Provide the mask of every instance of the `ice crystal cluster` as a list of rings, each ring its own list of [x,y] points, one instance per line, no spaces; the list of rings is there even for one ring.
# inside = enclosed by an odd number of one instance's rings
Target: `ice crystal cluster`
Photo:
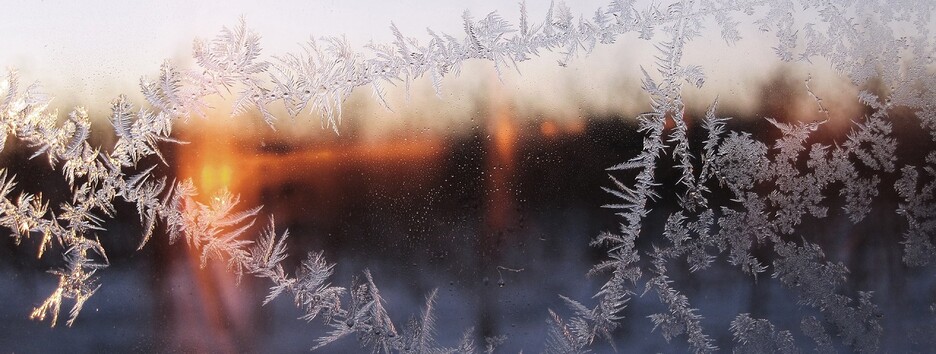
[[[332,329],[317,335],[317,348],[349,335],[377,352],[490,352],[502,338],[476,344],[470,331],[452,348],[433,341],[435,292],[428,294],[424,310],[402,328],[391,322],[375,280],[368,271],[346,288],[329,283],[335,266],[311,251],[296,270],[285,269],[287,232],[277,233],[274,222],[257,238],[246,234],[258,217],[259,206],[243,209],[234,194],[220,193],[205,204],[196,200],[197,191],[191,180],[174,181],[154,174],[162,144],[175,143],[173,123],[208,110],[204,98],[213,95],[234,96],[234,113],[256,111],[272,126],[277,118],[270,108],[279,104],[292,117],[306,113],[320,116],[324,126],[338,130],[343,102],[355,88],[366,87],[384,105],[384,86],[428,77],[438,92],[443,76],[458,74],[463,63],[474,58],[490,61],[499,72],[548,52],[562,52],[561,65],[630,34],[656,45],[656,62],[643,71],[642,88],[652,101],[648,111],[635,117],[643,138],[642,149],[610,169],[611,183],[605,188],[618,202],[603,206],[620,215],[620,229],[597,235],[592,244],[608,253],[591,273],[604,281],[591,300],[563,297],[569,309],[542,310],[549,327],[546,351],[560,353],[587,352],[596,339],[614,341],[614,332],[624,321],[624,309],[634,296],[655,296],[666,310],[648,317],[665,339],[685,341],[692,352],[718,351],[691,299],[681,293],[668,268],[685,260],[693,273],[707,270],[716,262],[726,262],[756,281],[776,281],[821,315],[803,317],[800,328],[783,328],[741,312],[729,324],[738,352],[799,352],[794,337],[810,337],[818,351],[829,352],[839,346],[862,352],[880,351],[881,314],[870,291],[850,296],[841,290],[849,275],[844,264],[828,261],[822,249],[799,231],[805,218],[826,218],[832,208],[841,208],[855,224],[868,217],[871,201],[890,187],[904,200],[894,212],[906,218],[903,260],[909,266],[926,266],[936,258],[936,151],[929,152],[921,165],[906,164],[895,153],[900,142],[893,136],[893,118],[911,120],[936,140],[936,82],[931,13],[936,4],[929,1],[823,1],[703,0],[644,5],[617,0],[588,17],[577,17],[560,2],[544,15],[532,20],[521,2],[519,22],[509,22],[494,12],[481,17],[463,13],[464,34],[452,35],[428,31],[420,39],[406,36],[392,24],[393,43],[373,43],[358,51],[342,37],[313,38],[298,51],[271,58],[262,57],[259,38],[243,21],[209,41],[196,40],[193,50],[199,68],[187,71],[166,62],[155,75],[142,78],[139,85],[147,102],[132,103],[124,95],[113,100],[110,121],[118,141],[110,151],[88,144],[91,121],[85,109],[76,108],[62,120],[36,84],[23,84],[13,70],[0,85],[0,142],[15,138],[61,173],[72,191],[71,199],[52,206],[43,196],[18,190],[15,176],[0,172],[0,222],[15,241],[39,237],[38,257],[62,256],[65,266],[51,271],[59,285],[29,316],[57,324],[62,306],[69,306],[67,324],[71,326],[100,285],[98,273],[109,265],[106,252],[94,234],[116,213],[115,200],[133,203],[144,229],[139,248],[150,242],[184,242],[201,253],[201,263],[225,262],[233,273],[267,279],[271,285],[266,301],[289,295],[306,320],[322,319]],[[767,140],[729,127],[729,118],[720,116],[716,100],[700,120],[705,134],[695,137],[682,95],[705,84],[704,69],[683,59],[686,45],[706,32],[719,33],[729,45],[743,39],[745,24],[775,35],[774,54],[782,61],[822,61],[861,89],[856,99],[866,108],[843,137],[831,143],[818,143],[812,136],[828,121],[784,122],[764,116],[779,137]],[[662,235],[644,231],[654,204],[673,195],[680,207],[666,216]],[[828,111],[806,81],[802,87],[815,102],[815,109],[828,117]],[[662,169],[677,169],[679,180],[668,184],[656,178]],[[769,249],[771,263],[753,254],[753,248]],[[636,242],[651,238],[652,250],[639,250]]]

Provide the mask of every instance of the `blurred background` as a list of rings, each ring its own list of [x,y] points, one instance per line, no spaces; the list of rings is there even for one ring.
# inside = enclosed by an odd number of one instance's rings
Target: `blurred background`
[[[634,116],[649,109],[649,98],[640,88],[640,67],[653,67],[653,44],[629,37],[561,68],[556,63],[557,55],[548,53],[498,77],[489,63],[469,62],[461,76],[445,78],[442,97],[435,96],[427,79],[418,79],[409,93],[391,88],[389,110],[376,104],[367,89],[354,93],[345,105],[340,134],[321,129],[317,116],[280,119],[274,131],[253,114],[231,117],[229,97],[213,98],[210,116],[178,123],[178,137],[189,144],[163,146],[167,160],[154,173],[172,178],[192,178],[204,196],[225,188],[241,195],[243,206],[264,205],[254,235],[274,216],[279,231],[290,229],[291,269],[309,252],[322,250],[329,261],[337,263],[333,284],[346,286],[366,268],[372,272],[397,327],[419,312],[429,291],[438,289],[438,342],[453,346],[470,327],[479,337],[506,335],[502,352],[540,352],[545,342],[547,309],[568,313],[558,295],[588,302],[605,278],[585,276],[605,252],[587,245],[599,232],[617,230],[619,219],[600,206],[616,201],[600,187],[610,185],[606,168],[631,158],[642,148]],[[163,60],[190,67],[190,38],[209,37],[244,13],[250,27],[262,35],[267,56],[292,51],[310,35],[346,35],[355,44],[392,41],[388,25],[393,20],[406,35],[424,39],[424,28],[461,34],[460,14],[466,7],[478,16],[494,10],[516,23],[518,6],[495,1],[413,3],[316,1],[258,5],[236,2],[223,6],[169,2],[157,5],[108,2],[89,5],[13,2],[0,15],[0,32],[17,34],[0,36],[0,63],[18,68],[25,81],[40,80],[63,112],[78,104],[87,106],[95,118],[92,142],[107,149],[115,142],[108,118],[110,101],[123,92],[139,101],[138,76],[153,75]],[[46,271],[62,264],[51,255],[37,260],[35,239],[16,246],[10,237],[0,240],[0,351],[7,352],[237,352],[305,352],[326,329],[317,322],[305,323],[287,295],[260,307],[269,284],[246,276],[240,285],[221,263],[201,269],[196,255],[182,243],[171,245],[160,233],[141,251],[135,251],[141,234],[137,215],[128,203],[99,235],[113,265],[99,273],[102,285],[71,328],[28,320],[28,314],[56,285]],[[730,48],[716,35],[693,41],[684,61],[704,66],[708,77],[703,89],[686,91],[687,114],[694,138],[702,135],[697,120],[718,97],[718,115],[736,117],[729,127],[753,133],[765,143],[780,135],[759,117],[772,117],[786,122],[822,118],[804,86],[806,77],[833,117],[816,138],[824,142],[839,141],[865,109],[854,100],[857,89],[819,64],[782,65],[772,57],[769,38],[754,36]],[[884,315],[884,348],[894,351],[925,350],[933,315],[927,310],[936,295],[932,268],[907,268],[901,261],[900,236],[907,226],[895,211],[897,197],[883,190],[871,215],[856,226],[834,207],[829,218],[803,226],[803,234],[822,246],[830,260],[844,262],[851,272],[846,295],[871,289]],[[722,349],[733,347],[728,325],[737,313],[747,312],[794,331],[804,348],[812,344],[796,331],[801,317],[817,313],[769,277],[754,280],[722,261],[707,271],[690,274],[684,265],[674,265],[673,279],[705,317],[704,325]],[[615,335],[616,345],[625,352],[681,352],[687,349],[681,337],[668,344],[645,316],[664,310],[652,293],[632,300],[625,313],[627,320]],[[41,193],[55,205],[71,196],[60,174],[26,148],[9,142],[0,155],[1,164],[17,175],[20,190]],[[906,163],[922,161],[921,152],[933,147],[913,120],[895,126]],[[648,235],[660,234],[667,214],[677,208],[673,199],[662,199],[644,226]],[[359,352],[356,340],[348,338],[326,347],[323,352]],[[585,1],[569,4],[575,14],[587,16],[605,2]],[[549,2],[529,2],[531,19],[542,17]],[[659,180],[672,184],[678,177],[676,169],[659,168]],[[643,250],[654,245],[650,237],[638,241]],[[605,343],[597,344],[598,353],[613,350]],[[769,249],[756,254],[769,264]]]

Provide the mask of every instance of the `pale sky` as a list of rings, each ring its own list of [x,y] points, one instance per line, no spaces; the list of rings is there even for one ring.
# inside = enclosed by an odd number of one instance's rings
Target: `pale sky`
[[[47,92],[58,98],[53,106],[67,110],[73,105],[83,105],[106,115],[107,104],[120,93],[137,94],[139,77],[154,74],[166,58],[182,66],[191,65],[191,45],[194,37],[211,38],[224,26],[234,26],[242,14],[246,16],[249,27],[261,35],[265,56],[295,51],[310,36],[346,35],[353,45],[361,46],[372,40],[376,42],[392,42],[389,26],[393,20],[405,35],[427,40],[425,28],[463,36],[461,13],[468,8],[477,18],[495,10],[512,23],[518,23],[519,2],[496,0],[457,1],[446,0],[430,1],[403,0],[389,1],[368,1],[304,0],[260,2],[243,0],[218,2],[168,1],[152,2],[116,1],[70,2],[12,0],[5,3],[0,18],[0,66],[18,68],[24,81],[39,80]],[[597,107],[600,112],[615,111],[626,105],[617,93],[624,85],[639,91],[640,65],[652,65],[653,43],[630,38],[603,48],[567,68],[559,68],[554,58],[535,58],[521,67],[524,75],[505,79],[504,92],[529,96],[556,106],[561,110],[575,111],[577,105]],[[766,60],[773,55],[767,45],[774,42],[768,37],[749,39],[735,47],[713,52],[709,46],[726,46],[716,34],[710,38],[692,42],[700,51],[685,58],[704,67],[708,75],[706,92],[701,100],[709,101],[726,88],[741,97],[743,88],[769,76],[776,60]],[[591,17],[595,10],[608,4],[608,0],[568,1],[573,14]],[[550,1],[530,0],[527,5],[531,21],[541,22]],[[449,91],[477,84],[469,77],[450,83]]]
[[[189,60],[192,40],[196,37],[213,37],[222,26],[234,26],[241,15],[247,16],[249,26],[263,36],[263,46],[266,54],[282,53],[294,50],[311,35],[320,36],[346,34],[353,44],[362,45],[369,41],[386,42],[392,39],[388,28],[392,20],[409,36],[423,37],[427,27],[461,36],[461,13],[470,8],[478,17],[495,10],[510,20],[518,18],[518,4],[512,1],[418,1],[412,0],[374,1],[301,0],[268,2],[246,1],[174,1],[144,2],[117,0],[82,2],[32,1],[6,1],[0,17],[0,66],[18,68],[26,79],[40,79],[45,87],[81,92],[80,97],[95,99],[114,85],[135,90],[139,76],[154,73],[164,59]],[[604,5],[605,1],[586,0],[569,4],[575,11],[587,14]],[[545,1],[530,1],[527,5],[533,18],[541,17],[549,3]]]

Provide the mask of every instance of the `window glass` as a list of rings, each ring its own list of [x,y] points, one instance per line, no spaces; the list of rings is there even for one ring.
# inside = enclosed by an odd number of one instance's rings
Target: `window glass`
[[[926,351],[936,345],[936,283],[932,278],[936,231],[936,80],[931,2],[618,1],[609,2],[353,2],[86,4],[13,3],[0,14],[0,61],[11,68],[0,79],[0,227],[7,236],[0,250],[0,346],[15,352],[164,352],[491,352],[671,352]]]

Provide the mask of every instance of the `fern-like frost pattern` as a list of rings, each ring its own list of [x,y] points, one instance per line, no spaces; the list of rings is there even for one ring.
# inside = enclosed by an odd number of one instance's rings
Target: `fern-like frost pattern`
[[[616,201],[604,206],[620,216],[619,230],[599,234],[591,244],[608,252],[590,273],[605,280],[593,298],[584,302],[563,296],[569,312],[548,310],[546,353],[584,353],[598,339],[612,342],[631,298],[652,293],[666,309],[648,318],[666,340],[684,340],[690,350],[701,353],[719,350],[703,325],[706,320],[674,281],[670,270],[675,262],[687,262],[691,273],[705,271],[722,258],[755,281],[776,280],[821,315],[803,317],[800,330],[822,352],[834,351],[836,342],[860,352],[877,352],[882,331],[880,312],[870,291],[849,296],[842,289],[849,276],[845,264],[829,261],[820,246],[803,237],[801,227],[806,218],[826,218],[830,212],[830,194],[841,196],[842,209],[855,224],[869,216],[871,202],[891,179],[902,202],[896,212],[906,219],[903,260],[909,266],[926,266],[934,259],[936,152],[930,152],[922,166],[905,165],[898,158],[892,116],[909,110],[936,141],[936,77],[933,72],[932,3],[893,5],[886,2],[686,1],[644,6],[625,0],[616,0],[588,17],[577,17],[562,3],[553,4],[540,22],[532,21],[523,3],[516,25],[493,12],[479,18],[466,11],[462,16],[464,34],[458,37],[428,30],[423,40],[407,36],[391,23],[392,43],[371,43],[359,51],[343,37],[313,38],[298,51],[267,59],[261,55],[260,36],[249,29],[244,19],[211,40],[196,40],[192,49],[199,69],[185,72],[167,61],[153,77],[140,79],[145,104],[137,106],[121,95],[112,102],[110,121],[117,141],[109,152],[88,143],[92,123],[85,108],[77,107],[61,120],[37,84],[22,85],[16,71],[10,71],[0,86],[0,146],[13,137],[62,173],[74,195],[54,206],[40,195],[18,191],[15,177],[0,171],[0,223],[16,242],[39,236],[39,258],[59,249],[66,265],[49,272],[59,278],[54,292],[30,313],[31,318],[57,323],[63,302],[70,301],[67,325],[73,326],[83,307],[100,286],[97,274],[110,263],[95,234],[117,212],[113,201],[122,200],[134,204],[144,230],[139,248],[151,242],[158,224],[165,228],[169,243],[181,241],[199,252],[201,265],[221,261],[240,279],[244,274],[268,280],[270,287],[264,305],[281,296],[291,296],[303,320],[323,320],[330,329],[314,341],[317,349],[350,335],[375,352],[431,353],[491,352],[504,338],[490,338],[478,346],[470,329],[453,348],[435,342],[437,290],[427,294],[423,310],[400,328],[391,321],[375,279],[366,269],[347,289],[329,282],[335,267],[319,252],[309,252],[296,270],[286,270],[288,230],[278,234],[274,220],[255,240],[246,234],[255,223],[261,207],[241,207],[237,196],[223,191],[201,202],[192,180],[174,181],[154,175],[153,157],[165,164],[160,145],[185,143],[172,137],[173,122],[206,112],[208,95],[232,96],[234,115],[254,110],[273,127],[278,106],[293,118],[307,111],[321,116],[322,126],[339,131],[343,103],[356,88],[365,87],[386,107],[385,87],[428,77],[438,95],[446,75],[458,75],[466,60],[489,60],[499,73],[550,50],[560,53],[562,66],[600,45],[609,45],[629,34],[654,43],[658,54],[651,68],[643,68],[642,87],[651,102],[649,111],[636,117],[643,147],[635,156],[608,169],[611,178],[606,190]],[[706,84],[703,67],[685,62],[686,48],[713,19],[723,40],[730,44],[742,40],[741,20],[757,15],[752,24],[776,35],[775,53],[781,61],[824,60],[860,88],[876,80],[891,88],[885,93],[860,90],[857,99],[867,108],[843,138],[829,145],[814,138],[829,120],[829,111],[805,80],[803,87],[826,119],[795,123],[762,116],[780,138],[760,142],[749,132],[729,128],[729,117],[720,117],[716,100],[701,118],[703,143],[696,144],[683,94]],[[742,312],[729,324],[738,352],[798,352],[794,331]],[[648,235],[645,226],[654,206],[673,193],[680,208],[668,214],[662,235]],[[680,178],[670,186],[658,181],[658,173],[674,168]],[[912,26],[918,36],[893,38],[896,26]],[[794,14],[807,8],[819,14],[806,24]],[[652,237],[652,250],[639,250],[637,240]],[[753,253],[754,248],[772,252],[771,263]],[[729,201],[713,197],[720,192],[730,195]]]

